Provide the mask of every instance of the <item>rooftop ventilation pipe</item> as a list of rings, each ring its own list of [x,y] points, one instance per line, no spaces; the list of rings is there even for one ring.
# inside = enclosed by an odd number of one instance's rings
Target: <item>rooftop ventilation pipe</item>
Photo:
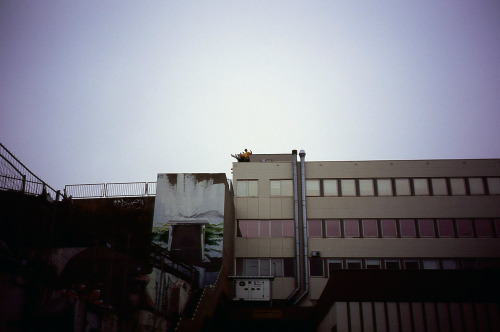
[[[300,289],[301,281],[300,254],[300,236],[299,223],[298,194],[298,184],[297,161],[297,150],[292,150],[292,154],[293,158],[292,160],[293,168],[293,186],[294,208],[294,215],[295,237],[295,242],[296,274],[296,287],[287,299],[289,301],[295,296]]]
[[[305,156],[306,154],[304,150],[300,150],[299,156],[300,154],[301,172],[301,193],[302,215],[302,223],[303,249],[304,261],[303,259],[304,283],[304,291],[294,303],[295,304],[299,303],[302,299],[309,291],[309,284],[308,261],[308,249],[307,228],[307,224],[306,201],[305,164]]]

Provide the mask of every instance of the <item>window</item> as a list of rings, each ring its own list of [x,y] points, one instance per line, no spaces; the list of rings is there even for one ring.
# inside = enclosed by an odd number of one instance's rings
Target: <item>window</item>
[[[258,237],[259,231],[259,221],[255,220],[248,220],[247,223],[247,237]]]
[[[456,221],[458,238],[459,237],[473,237],[474,235],[473,233],[472,220],[468,219],[457,219]]]
[[[461,178],[451,178],[450,181],[450,186],[452,195],[466,195],[465,179]]]
[[[497,267],[496,260],[492,259],[481,259],[479,262],[480,268],[484,270],[493,270],[497,269]]]
[[[439,261],[436,259],[424,259],[423,262],[423,268],[426,269],[439,269]]]
[[[271,237],[275,238],[282,237],[283,237],[282,228],[283,228],[283,224],[282,220],[271,220],[271,225],[270,223],[271,229]]]
[[[283,258],[283,276],[286,277],[295,277],[295,268],[294,259],[292,258]]]
[[[360,179],[359,182],[359,186],[360,196],[374,196],[374,187],[373,180],[371,179]]]
[[[446,181],[446,179],[442,178],[434,178],[432,179],[431,179],[433,194],[434,195],[448,195],[448,191]]]
[[[346,261],[347,269],[360,269],[362,268],[361,259],[347,259]]]
[[[493,231],[491,223],[491,221],[487,219],[477,219],[474,221],[476,228],[477,236],[480,237],[493,237]]]
[[[273,274],[271,274],[270,265],[270,259],[261,259],[259,260],[260,268],[260,272],[259,276],[269,276]]]
[[[365,262],[366,269],[381,269],[381,263],[380,259],[366,259]]]
[[[320,258],[310,258],[309,262],[310,272],[310,276],[320,276],[320,277],[324,275],[323,266],[323,260]]]
[[[482,178],[468,178],[469,188],[471,196],[472,195],[484,195],[485,193],[484,187],[483,180]]]
[[[249,276],[258,276],[259,274],[259,260],[257,259],[246,259],[245,262],[245,268],[244,275]]]
[[[382,233],[382,237],[397,237],[396,222],[396,220],[394,219],[382,219],[381,222]]]
[[[326,236],[329,237],[341,237],[340,220],[336,219],[326,220]]]
[[[294,233],[295,228],[294,221],[292,220],[283,220],[283,237],[295,237],[295,231]]]
[[[363,237],[378,237],[378,231],[377,220],[375,219],[363,219],[362,221],[363,233]]]
[[[425,195],[429,195],[428,179],[418,178],[414,178],[413,181],[414,191],[415,195],[420,195],[418,196]]]
[[[334,271],[335,270],[339,270],[343,268],[342,260],[340,259],[328,259],[328,272],[329,276],[332,276]]]
[[[410,259],[405,259],[404,261],[404,265],[405,269],[409,269],[414,270],[419,269],[419,262],[418,260]]]
[[[322,237],[322,221],[320,220],[309,220],[307,221],[308,235],[310,237]]]
[[[240,197],[254,197],[258,196],[258,181],[256,180],[237,180],[237,196]]]
[[[259,235],[259,221],[255,220],[240,220],[238,221],[238,225],[237,236],[240,237],[258,237]]]
[[[456,260],[452,259],[446,259],[442,260],[442,265],[443,269],[447,270],[454,269],[458,269],[458,264]]]
[[[268,220],[263,220],[259,221],[259,236],[262,237],[269,237],[270,235],[270,221]]]
[[[278,277],[282,277],[284,276],[283,271],[283,263],[282,259],[271,259],[271,270],[272,274],[271,275]]]
[[[401,196],[411,195],[409,179],[395,179],[396,195]]]
[[[318,180],[306,180],[306,196],[320,196],[320,181]]]
[[[402,219],[398,221],[400,226],[401,237],[416,237],[416,234],[415,223],[413,219]]]
[[[323,186],[324,196],[338,196],[338,180],[334,179],[326,179],[324,180],[323,181]]]
[[[341,182],[341,186],[342,196],[356,196],[356,193],[355,180],[351,179],[342,179]]]
[[[293,181],[291,180],[271,180],[270,183],[270,195],[273,196],[293,196]]]
[[[453,237],[454,235],[453,224],[451,219],[439,219],[437,220],[438,226],[438,230],[440,238],[441,237]]]
[[[479,266],[478,261],[479,260],[473,259],[463,259],[462,262],[462,268],[466,270],[477,270]]]
[[[417,224],[418,222],[418,226],[420,237],[435,237],[435,232],[434,223],[432,219],[418,219]]]
[[[360,236],[359,225],[359,221],[356,219],[347,219],[345,220],[344,221],[344,233],[345,237],[358,237]]]
[[[494,177],[496,178],[487,178],[488,188],[490,196],[491,195],[496,194],[500,194],[500,178],[498,177]]]
[[[390,179],[377,179],[377,186],[378,196],[391,196],[393,195],[392,184]]]
[[[400,269],[400,264],[399,260],[395,259],[386,259],[385,261],[385,265],[386,269]]]
[[[237,275],[248,276],[269,276],[271,275],[277,277],[295,277],[294,263],[293,258],[272,258],[274,259],[266,258],[251,258],[241,259],[237,258],[236,261],[236,271]]]

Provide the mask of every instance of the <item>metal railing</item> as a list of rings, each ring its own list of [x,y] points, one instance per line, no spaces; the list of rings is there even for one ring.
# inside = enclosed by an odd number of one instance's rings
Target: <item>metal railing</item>
[[[7,149],[4,145],[0,143],[0,190],[8,191],[9,190],[22,192],[31,195],[39,195],[46,194],[52,199],[59,200],[60,196],[60,191],[57,191],[51,187],[33,173]]]
[[[75,199],[82,198],[132,197],[143,196],[156,196],[156,182],[129,182],[127,183],[111,183],[89,184],[82,184],[66,185],[64,189],[65,196],[70,196]]]

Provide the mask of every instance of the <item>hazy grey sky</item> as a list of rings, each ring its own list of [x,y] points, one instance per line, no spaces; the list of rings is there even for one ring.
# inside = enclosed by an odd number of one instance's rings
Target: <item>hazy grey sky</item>
[[[500,157],[500,6],[498,1],[182,1],[7,1],[0,2],[0,141],[38,175],[56,189],[62,189],[65,184],[108,182],[154,181],[159,172],[224,172],[230,175],[231,155],[247,148],[256,153],[290,153],[292,149],[305,149],[309,160],[480,158]]]

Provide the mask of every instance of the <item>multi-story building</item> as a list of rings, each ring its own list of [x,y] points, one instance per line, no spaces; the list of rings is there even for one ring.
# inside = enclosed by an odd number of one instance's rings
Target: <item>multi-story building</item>
[[[229,318],[237,323],[245,320],[247,326],[279,326],[289,321],[288,327],[322,331],[493,331],[500,330],[500,293],[498,283],[500,263],[500,159],[469,160],[305,161],[305,152],[301,150],[299,161],[295,150],[290,154],[253,154],[248,162],[233,163],[233,181],[235,197],[234,260],[235,302]],[[260,293],[264,281],[269,283],[269,299]],[[255,301],[260,295],[265,301]]]

